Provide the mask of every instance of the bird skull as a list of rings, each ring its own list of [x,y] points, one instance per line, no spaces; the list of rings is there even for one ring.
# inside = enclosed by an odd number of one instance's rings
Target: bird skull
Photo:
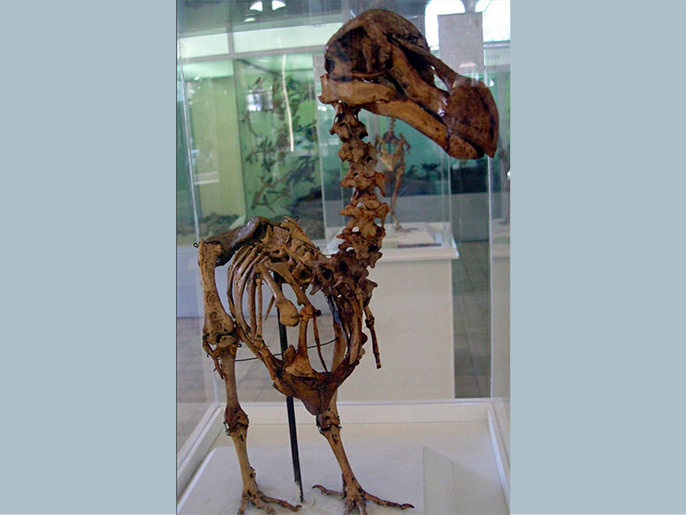
[[[460,159],[470,159],[495,154],[498,135],[498,112],[491,93],[483,83],[458,74],[432,54],[425,38],[411,22],[388,10],[374,9],[365,12],[345,23],[328,41],[325,52],[326,74],[321,77],[322,89],[321,102],[329,104],[344,103],[362,108],[374,113],[402,120],[432,139],[451,156]],[[436,86],[436,76],[445,84],[447,91]]]

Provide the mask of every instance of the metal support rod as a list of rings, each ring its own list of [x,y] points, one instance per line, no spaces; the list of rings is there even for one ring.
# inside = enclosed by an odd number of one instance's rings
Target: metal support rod
[[[286,402],[290,440],[294,476],[294,480],[299,490],[299,498],[300,502],[304,502],[304,495],[301,474],[298,445],[295,415],[294,402],[293,397],[286,397]],[[280,342],[282,355],[288,347],[288,343],[286,327],[280,321],[280,317],[277,315]],[[274,280],[280,289],[283,280],[278,274],[274,273]]]

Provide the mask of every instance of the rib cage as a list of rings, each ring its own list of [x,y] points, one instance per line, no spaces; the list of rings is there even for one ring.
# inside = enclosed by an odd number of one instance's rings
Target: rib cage
[[[227,295],[230,313],[238,324],[240,338],[259,357],[258,349],[262,341],[262,316],[265,306],[262,285],[266,284],[272,293],[267,304],[267,315],[272,310],[280,291],[269,273],[280,271],[289,278],[286,282],[301,299],[310,285],[313,269],[309,264],[319,250],[310,243],[295,239],[290,240],[290,246],[283,248],[276,247],[271,240],[271,235],[267,235],[263,240],[243,245],[237,252],[233,264],[229,264],[228,273],[228,288]],[[293,318],[293,312],[288,305],[286,318]],[[295,320],[286,319],[284,325],[292,326]],[[248,319],[243,311],[246,305],[247,300]],[[268,225],[269,233],[273,233],[273,227]],[[313,321],[319,315],[315,311]],[[279,226],[276,231],[284,231]],[[310,305],[308,300],[303,306]],[[282,310],[286,301],[282,301]],[[296,323],[300,323],[299,314]]]
[[[266,366],[276,389],[285,395],[300,398],[311,413],[318,414],[325,410],[339,385],[348,377],[358,363],[363,353],[362,346],[367,339],[362,330],[362,324],[366,317],[368,326],[373,333],[373,318],[367,305],[368,301],[357,288],[350,288],[350,278],[343,280],[333,272],[337,260],[326,256],[313,244],[294,220],[287,218],[280,224],[255,216],[246,225],[250,230],[242,229],[206,240],[202,245],[219,244],[221,249],[231,249],[221,254],[217,261],[227,263],[228,285],[227,292],[228,308],[232,324],[231,330],[217,332],[218,338],[231,331],[238,342],[243,342]],[[265,305],[268,313],[274,306],[279,312],[279,319],[283,325],[300,328],[297,346],[290,345],[281,358],[276,357],[263,340],[262,321]],[[327,365],[322,356],[317,319],[321,314],[310,301],[307,295],[322,291],[327,298],[333,317],[335,342],[333,361]],[[323,371],[315,370],[311,365],[308,353],[308,333],[310,322],[313,328],[315,343]],[[205,338],[206,348],[221,368],[221,358],[217,354],[220,339],[215,338],[216,349],[212,344],[211,329],[206,321]],[[297,305],[287,299],[276,280],[277,276],[295,293]],[[263,283],[271,293],[266,300],[263,295]]]
[[[337,389],[360,362],[368,336],[363,332],[363,321],[371,335],[377,367],[381,367],[373,316],[369,307],[375,283],[368,279],[369,270],[381,256],[380,250],[385,233],[384,221],[390,207],[379,200],[376,190],[383,190],[384,174],[375,171],[376,149],[364,140],[368,132],[358,117],[359,107],[337,104],[337,115],[331,131],[341,138],[340,158],[351,165],[340,185],[354,188],[351,200],[341,214],[349,217],[349,222],[338,237],[343,240],[334,256],[327,257],[313,243],[293,219],[287,217],[280,224],[261,217],[253,217],[243,226],[200,243],[200,256],[205,294],[206,320],[203,340],[205,349],[213,358],[223,378],[221,353],[230,352],[230,360],[235,359],[236,345],[242,341],[265,364],[276,389],[285,395],[300,399],[311,414],[320,415],[329,407]],[[279,319],[285,326],[300,327],[297,347],[290,345],[280,359],[269,350],[262,337],[262,283],[271,289],[271,303],[279,310]],[[329,368],[323,362],[317,328],[318,312],[307,298],[320,290],[327,299],[334,321],[334,355]],[[214,276],[214,268],[228,263],[228,315],[218,301]],[[309,361],[307,341],[310,321],[324,371],[316,371]],[[297,306],[284,297],[274,277],[278,277],[296,293]],[[218,245],[213,262],[206,245]],[[221,349],[221,338],[226,338],[225,349]]]

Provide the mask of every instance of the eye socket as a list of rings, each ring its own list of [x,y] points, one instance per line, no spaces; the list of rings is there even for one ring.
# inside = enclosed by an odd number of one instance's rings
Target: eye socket
[[[297,273],[297,277],[299,281],[305,282],[310,280],[312,275],[310,271],[306,269],[303,269],[298,272]]]

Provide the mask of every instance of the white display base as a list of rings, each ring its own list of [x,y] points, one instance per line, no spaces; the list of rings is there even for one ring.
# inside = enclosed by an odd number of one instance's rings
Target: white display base
[[[379,285],[374,291],[370,306],[375,318],[375,327],[379,340],[382,368],[377,370],[369,343],[366,349],[368,356],[364,357],[352,376],[339,389],[339,399],[350,401],[422,400],[454,398],[454,376],[452,262],[458,255],[449,224],[418,222],[401,224],[408,231],[396,231],[392,223],[387,223],[381,258],[370,272],[369,278]],[[335,252],[340,241],[335,236],[341,232],[342,228],[328,228],[326,252]]]
[[[416,509],[403,511],[367,503],[368,515],[393,514],[507,514],[509,501],[509,462],[502,448],[501,432],[489,401],[443,401],[445,402],[341,404],[342,440],[356,476],[364,488],[374,495],[393,501],[413,503]],[[266,495],[282,498],[291,502],[296,500],[297,492],[293,479],[285,405],[267,404],[244,405],[250,419],[248,452],[260,485]],[[240,503],[241,482],[237,460],[230,437],[217,432],[214,448],[202,463],[179,499],[177,508],[180,515],[226,514],[235,513]],[[337,498],[325,496],[311,487],[317,483],[335,491],[341,487],[340,470],[326,441],[317,431],[313,418],[297,405],[296,414],[304,492],[308,503],[301,512],[305,514],[343,513],[343,505]],[[246,514],[262,512],[252,507],[246,510]],[[276,513],[291,513],[276,505]],[[222,419],[222,408],[217,408],[217,418]]]
[[[413,515],[424,514],[424,485],[439,481],[440,460],[425,459],[423,454],[432,452],[421,446],[406,447],[388,445],[364,448],[356,447],[346,451],[351,462],[355,464],[355,475],[362,486],[380,498],[414,505]],[[211,452],[196,475],[187,492],[179,502],[177,515],[224,515],[236,512],[241,499],[242,481],[235,452],[232,447],[217,447]],[[342,512],[342,501],[336,497],[324,495],[311,487],[315,484],[321,484],[327,488],[337,490],[341,489],[341,474],[336,467],[326,466],[331,460],[329,455],[322,455],[321,449],[310,446],[304,446],[299,449],[303,483],[303,489],[306,496],[305,513],[316,515],[336,515]],[[286,447],[249,447],[251,464],[257,472],[258,485],[266,495],[282,499],[294,504],[298,503],[298,491],[294,482],[290,449]],[[376,515],[397,514],[397,510],[387,507],[375,506],[369,510]],[[275,505],[270,505],[279,513],[292,513],[287,509]],[[450,490],[441,494],[450,497]]]
[[[386,260],[377,264],[368,277],[379,285],[374,291],[371,306],[375,319],[375,326],[379,341],[382,369],[376,368],[371,346],[351,377],[340,388],[339,399],[354,401],[443,399],[454,397],[455,380],[454,367],[452,283],[452,261],[448,259],[435,260],[399,261]]]

